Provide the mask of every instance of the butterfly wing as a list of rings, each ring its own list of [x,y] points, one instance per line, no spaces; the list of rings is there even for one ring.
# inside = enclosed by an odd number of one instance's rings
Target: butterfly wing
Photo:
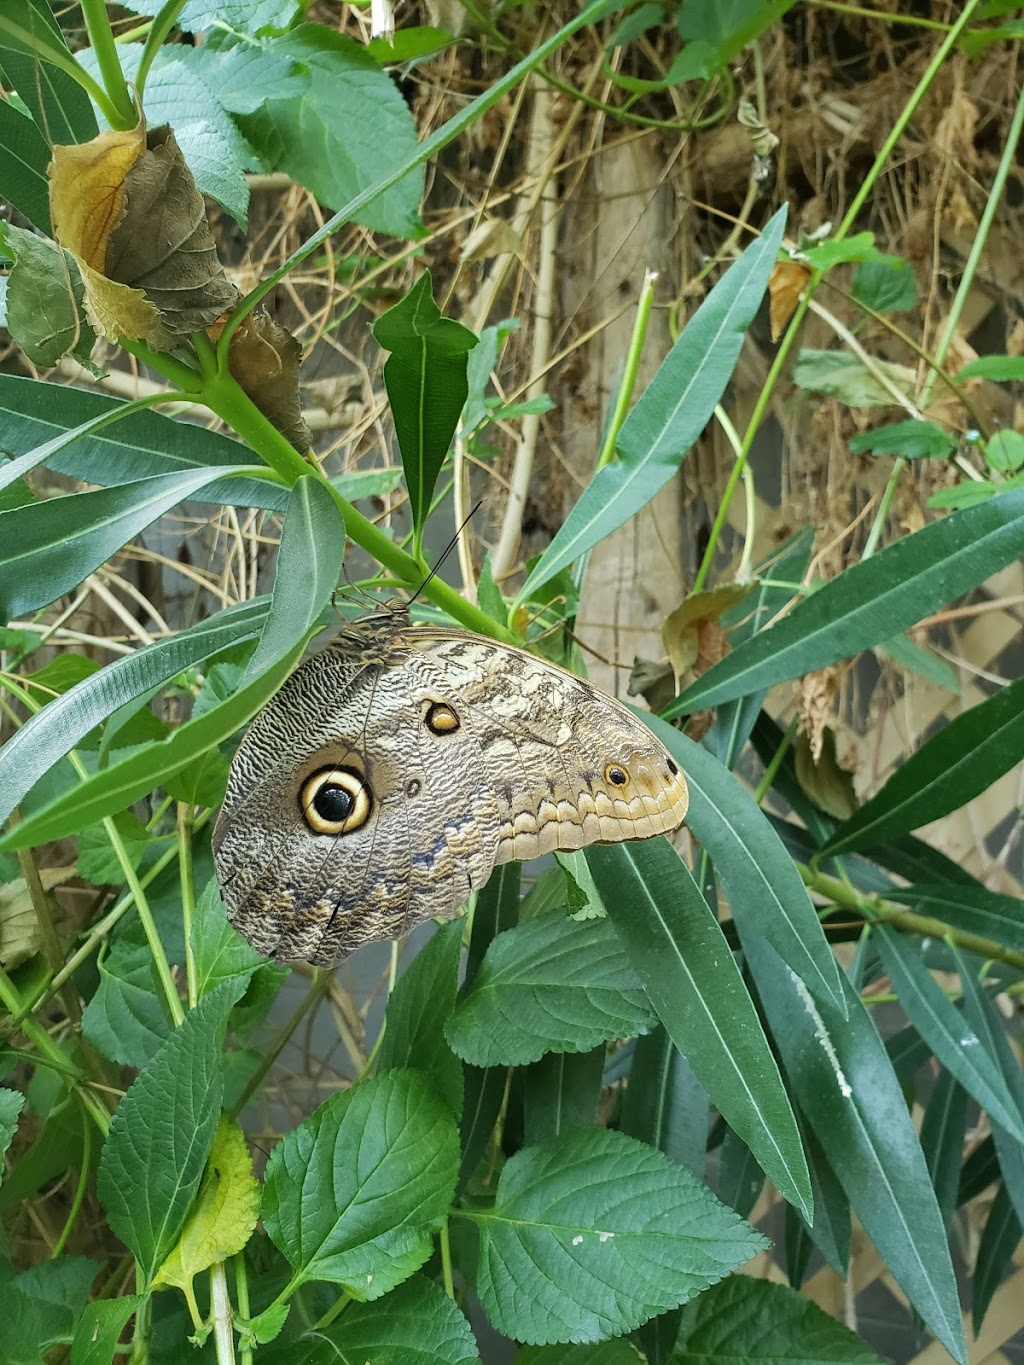
[[[455,914],[473,888],[482,886],[493,868],[499,834],[498,801],[482,767],[471,728],[453,723],[446,677],[428,656],[395,647],[385,659],[368,662],[356,652],[333,646],[304,662],[255,720],[236,755],[214,837],[217,873],[232,922],[258,951],[330,966],[364,943],[398,936],[423,920]]]
[[[498,799],[500,823],[495,864],[528,859],[558,850],[574,850],[596,842],[618,842],[671,832],[681,826],[689,803],[686,781],[678,766],[643,721],[620,703],[572,673],[524,651],[463,632],[421,630],[425,648],[440,663],[464,709]]]

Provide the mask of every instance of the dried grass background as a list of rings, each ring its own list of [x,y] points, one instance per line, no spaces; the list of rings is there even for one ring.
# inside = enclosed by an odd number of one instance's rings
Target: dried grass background
[[[644,97],[627,111],[607,68],[648,79],[665,70],[675,52],[671,34],[610,52],[592,29],[559,52],[549,71],[556,85],[535,76],[428,169],[424,240],[408,245],[350,227],[278,289],[272,308],[304,343],[303,398],[319,458],[331,472],[395,465],[378,351],[368,325],[429,266],[444,311],[475,329],[508,317],[517,319],[494,382],[510,400],[546,390],[553,411],[491,432],[500,451],[487,461],[455,453],[466,505],[484,499],[459,565],[470,591],[486,545],[507,578],[550,539],[590,475],[646,270],[658,271],[655,313],[644,354],[642,388],[714,279],[781,202],[790,205],[790,237],[838,222],[925,67],[959,5],[881,0],[870,8],[803,2],[741,58],[734,81],[780,141],[766,183],[757,179],[750,138],[731,105],[691,108],[689,86]],[[849,298],[850,271],[833,271],[806,323],[803,345],[836,348],[847,328],[870,356],[923,370],[913,348],[933,349],[977,229],[1021,81],[1020,45],[996,44],[974,59],[955,54],[931,87],[857,225],[911,264],[918,283],[918,308],[894,319],[907,339],[863,317]],[[72,647],[104,661],[264,588],[272,565],[277,523],[260,512],[195,508],[170,516],[35,625],[55,648]],[[874,791],[935,726],[1021,673],[1024,576],[1019,563],[917,631],[959,674],[959,697],[881,658],[834,670],[804,697],[807,716],[831,725],[860,795]],[[684,598],[733,462],[730,447],[713,425],[651,507],[593,554],[577,628],[597,682],[623,694],[635,655],[659,657],[661,621]],[[853,432],[904,413],[850,409],[782,383],[755,451],[755,562],[797,526],[815,526],[815,571],[828,577],[858,560],[890,463],[849,453]],[[341,972],[283,1052],[267,1093],[266,1134],[306,1113],[364,1059],[380,996]],[[948,366],[953,372],[977,353],[1024,353],[1024,186],[1019,165],[1012,174]],[[1022,894],[1021,769],[923,835],[995,890]],[[254,177],[250,237],[219,219],[223,259],[242,290],[269,272],[328,216],[302,189],[277,177]],[[421,137],[442,123],[509,65],[510,57],[469,20],[460,43],[401,76]],[[868,1244],[860,1244],[847,1286],[825,1268],[812,1276],[806,1292],[887,1348],[868,1323],[901,1297]],[[972,1361],[1024,1360],[1024,1268],[998,1291]],[[725,405],[741,431],[765,379],[772,352],[765,319],[750,332]],[[946,462],[919,462],[893,502],[889,539],[924,524],[926,496],[955,478]],[[501,32],[526,51],[575,9],[542,2],[503,17]],[[969,401],[991,426],[1022,426],[1008,389],[974,380]],[[735,499],[717,581],[729,581],[747,531],[743,498]],[[962,1263],[971,1266],[988,1195],[956,1219]],[[107,390],[132,397],[153,383],[109,352]],[[365,12],[316,2],[308,16],[365,37]],[[402,4],[397,24],[466,22],[464,9]],[[971,416],[937,384],[928,415],[966,431]],[[402,493],[369,506],[379,520],[406,527]],[[949,1358],[940,1348],[899,1347],[899,1358],[923,1365]],[[96,910],[86,889],[62,893],[72,911]],[[779,687],[777,715],[787,721],[801,697]],[[436,517],[438,545],[454,526],[450,499]],[[0,357],[7,372],[32,372],[11,346]],[[765,1257],[754,1271],[781,1279],[782,1270]],[[70,364],[62,373],[76,384],[90,381]],[[67,483],[42,471],[37,488]]]

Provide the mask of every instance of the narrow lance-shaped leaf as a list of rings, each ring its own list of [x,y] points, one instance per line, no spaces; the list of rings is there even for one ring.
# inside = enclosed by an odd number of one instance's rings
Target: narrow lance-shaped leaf
[[[69,495],[0,512],[0,600],[0,620],[5,621],[48,604],[72,589],[160,516],[202,486],[224,475],[222,470],[205,468],[182,474],[159,476],[113,487]],[[272,477],[270,471],[256,466],[240,469],[241,474]]]
[[[190,761],[231,735],[256,713],[284,681],[302,653],[305,641],[299,640],[289,653],[261,676],[204,713],[195,717],[161,740],[100,771],[75,788],[54,799],[0,839],[0,852],[60,839],[126,807],[184,768]]]
[[[692,797],[687,820],[727,887],[734,917],[750,924],[789,962],[814,995],[831,1001],[842,1013],[846,1008],[838,967],[807,892],[781,840],[763,812],[740,781],[704,749],[658,717],[644,713],[643,719],[671,752],[686,775]]]
[[[750,1147],[762,1168],[783,1195],[812,1217],[810,1182],[794,1115],[757,1015],[721,929],[681,859],[664,839],[634,844],[594,845],[586,854],[600,896],[658,1015],[724,1118]]]
[[[938,520],[840,574],[795,607],[782,621],[753,637],[714,666],[666,708],[662,715],[670,718],[723,702],[823,667],[885,641],[981,583],[1019,556],[1024,532],[1024,489],[1016,489]]]
[[[422,275],[404,299],[379,318],[372,329],[378,344],[392,352],[383,369],[407,481],[415,529],[420,533],[425,522],[436,479],[455,432],[468,392],[467,355],[478,342],[475,334],[455,321],[443,318],[432,296],[432,284],[429,270]]]
[[[938,1339],[961,1365],[966,1365],[966,1348],[945,1228],[904,1096],[874,1024],[853,988],[846,984],[848,1016],[845,1020],[825,1002],[814,1001],[796,975],[760,937],[740,927],[744,953],[753,972],[771,1030],[799,1104],[864,1227],[907,1296]]]
[[[15,732],[0,749],[0,823],[4,823],[33,785],[94,728],[120,708],[153,692],[188,667],[258,633],[268,609],[267,599],[262,598],[230,607],[206,621],[115,660],[48,703]]]
[[[727,271],[695,313],[622,427],[617,444],[619,458],[598,470],[519,592],[520,602],[641,510],[669,480],[710,418],[732,374],[746,330],[759,308],[781,243],[787,212],[783,207],[772,217],[760,236]]]
[[[926,968],[914,943],[884,926],[878,926],[872,936],[904,1011],[940,1061],[989,1114],[1019,1142],[1024,1144],[1024,1119],[1014,1098],[1009,1091],[996,1061]]]
[[[1016,680],[985,701],[958,715],[902,763],[877,794],[834,832],[822,852],[828,855],[864,848],[908,832],[964,806],[1024,757],[1024,679]]]
[[[337,585],[345,550],[345,530],[338,507],[322,482],[311,476],[302,476],[292,486],[284,519],[270,607],[259,641],[243,675],[242,686],[254,679],[290,651],[297,641],[306,639],[314,628]]]

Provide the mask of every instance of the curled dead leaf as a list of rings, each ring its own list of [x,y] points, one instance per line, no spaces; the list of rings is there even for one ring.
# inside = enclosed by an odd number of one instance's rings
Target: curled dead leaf
[[[775,265],[769,278],[768,288],[770,300],[769,315],[772,342],[777,342],[793,314],[803,289],[810,277],[810,271],[804,266],[794,261],[781,261]]]
[[[262,309],[244,319],[231,340],[228,355],[230,373],[253,402],[283,436],[301,453],[309,452],[312,438],[301,411],[298,380],[302,349],[297,339]]]
[[[0,966],[10,971],[39,952],[42,946],[42,938],[37,915],[26,880],[20,876],[0,887]],[[41,869],[39,874],[44,891],[48,892],[76,874],[73,866]]]
[[[836,666],[830,666],[804,675],[800,682],[798,705],[800,731],[808,739],[812,761],[816,763],[821,759],[823,740],[827,724],[832,714],[839,681],[839,672]]]
[[[218,259],[206,215],[206,206],[172,133],[166,125],[147,132],[143,123],[129,132],[105,133],[78,147],[57,146],[49,168],[51,211],[57,240],[77,258],[83,276],[86,312],[95,329],[108,339],[140,339],[157,349],[169,349],[177,339],[209,326],[239,298]]]
[[[819,738],[819,755],[816,759],[811,753],[811,743],[807,735],[802,733],[797,736],[794,746],[794,761],[796,777],[802,789],[820,809],[840,821],[848,819],[854,812],[857,806],[852,774],[840,766],[837,757],[834,731],[825,727]]]
[[[745,598],[752,589],[753,584],[725,584],[711,590],[691,595],[665,619],[662,629],[663,642],[675,675],[676,690],[681,691],[684,685],[699,676],[729,651],[725,633],[718,623],[722,615]]]

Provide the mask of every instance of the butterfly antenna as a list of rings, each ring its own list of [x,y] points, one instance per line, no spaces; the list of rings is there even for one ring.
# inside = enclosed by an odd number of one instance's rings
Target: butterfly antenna
[[[422,595],[429,584],[438,573],[447,558],[457,544],[463,531],[482,506],[482,500],[476,503],[464,519],[444,550],[419,587],[409,600],[407,605],[410,606]]]

